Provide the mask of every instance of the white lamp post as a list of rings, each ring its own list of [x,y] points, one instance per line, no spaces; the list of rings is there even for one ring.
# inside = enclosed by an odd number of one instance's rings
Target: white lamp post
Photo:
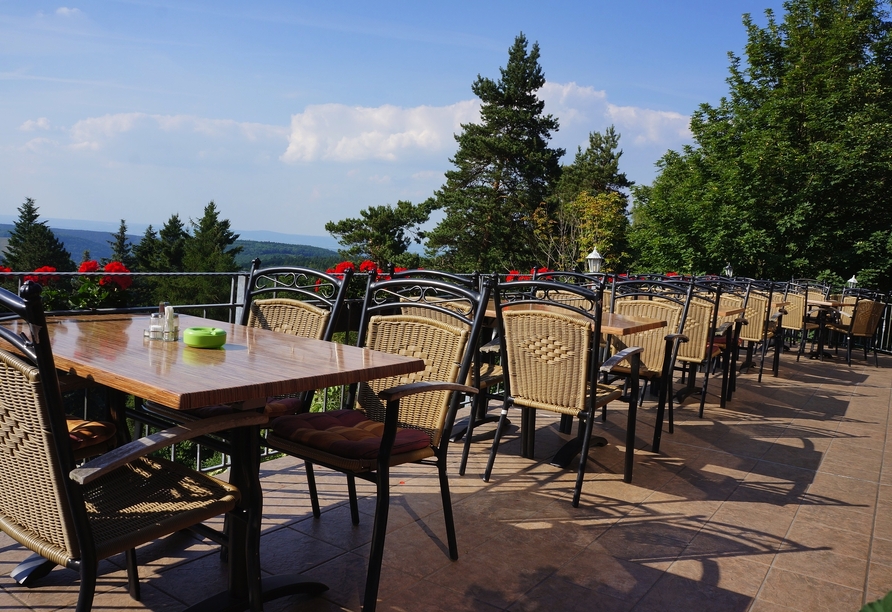
[[[855,288],[857,285],[857,281],[855,276],[853,273],[853,276],[848,280],[846,284],[848,288]]]
[[[733,268],[730,263],[731,262],[727,262],[725,267],[724,269],[724,273],[727,277],[732,278],[733,278],[734,274]]]
[[[604,259],[598,252],[596,246],[585,258],[587,273],[596,273],[600,272]]]

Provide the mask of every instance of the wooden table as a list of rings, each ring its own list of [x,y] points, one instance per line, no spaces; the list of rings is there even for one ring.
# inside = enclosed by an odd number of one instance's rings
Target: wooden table
[[[211,350],[188,347],[182,341],[168,342],[144,339],[144,331],[148,326],[149,316],[113,315],[87,315],[47,321],[57,369],[92,380],[114,390],[155,402],[174,409],[188,409],[226,403],[248,409],[263,406],[268,397],[369,380],[421,370],[425,366],[422,360],[189,316],[180,316],[180,327],[207,326],[222,328],[228,333],[224,348]],[[242,504],[249,513],[248,529],[256,536],[248,539],[253,554],[258,556],[262,497],[259,479],[260,436],[257,427],[245,427],[232,431],[233,462],[230,481],[242,491]],[[229,556],[230,591],[190,608],[219,611],[247,609],[247,580],[260,580],[259,576],[248,576],[243,560],[246,555],[233,551]],[[326,586],[302,580],[298,575],[262,579],[264,600],[300,591],[321,592]],[[233,535],[231,540],[234,547],[246,540]],[[19,321],[8,324],[16,332],[21,331]],[[237,530],[239,521],[233,521],[230,527]]]
[[[609,335],[628,335],[667,326],[666,321],[655,319],[631,317],[615,313],[602,313],[601,324],[601,333]],[[561,313],[570,312],[559,307],[550,307],[544,304],[522,304],[512,305],[508,304],[503,308],[515,310],[519,309],[549,311]],[[495,308],[488,308],[485,313],[486,318],[496,318]]]
[[[823,360],[825,356],[833,357],[833,355],[824,352],[824,344],[827,315],[837,309],[844,305],[844,303],[833,299],[821,300],[808,299],[806,302],[807,306],[817,309],[818,337],[818,347],[817,352],[810,353],[810,358],[815,359]]]

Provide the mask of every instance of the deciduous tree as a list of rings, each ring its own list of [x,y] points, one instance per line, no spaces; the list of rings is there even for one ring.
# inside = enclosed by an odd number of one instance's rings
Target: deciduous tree
[[[847,279],[854,271],[885,268],[888,254],[863,247],[869,241],[883,245],[892,225],[889,189],[892,178],[892,32],[886,0],[787,0],[782,22],[769,9],[767,27],[759,28],[748,15],[743,18],[749,37],[745,48],[746,62],[731,53],[729,94],[716,105],[702,104],[690,122],[695,145],[665,155],[660,162],[660,172],[651,189],[637,191],[634,213],[634,244],[641,249],[641,267],[676,268],[694,272],[716,272],[729,260],[741,274],[779,278],[833,273]]]

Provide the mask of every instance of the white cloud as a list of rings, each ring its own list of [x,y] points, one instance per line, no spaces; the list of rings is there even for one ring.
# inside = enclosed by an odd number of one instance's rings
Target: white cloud
[[[377,107],[351,107],[339,104],[310,105],[301,113],[293,115],[288,147],[280,158],[285,162],[382,160],[393,161],[422,153],[444,152],[454,146],[453,135],[460,130],[460,124],[479,120],[479,101],[472,100],[441,107],[424,106],[405,108],[389,105]]]
[[[98,150],[119,135],[141,128],[152,130],[156,129],[168,134],[178,133],[199,135],[203,141],[216,140],[235,137],[250,142],[266,139],[273,139],[285,141],[288,131],[286,127],[230,120],[210,119],[186,115],[152,115],[144,113],[119,113],[85,119],[77,122],[70,128],[71,147],[77,149]]]
[[[632,129],[634,142],[638,144],[657,143],[671,143],[690,138],[691,134],[689,127],[690,117],[676,112],[666,111],[659,111],[627,106],[619,106],[608,104],[608,115],[618,128],[628,127]]]
[[[619,106],[609,102],[606,92],[572,82],[567,84],[547,83],[537,92],[545,102],[545,112],[555,115],[559,119],[561,130],[572,132],[582,129],[587,133],[596,130],[601,130],[611,124],[615,125],[626,143],[630,141],[635,145],[650,145],[675,146],[679,141],[690,138],[689,117],[676,112],[656,110],[630,106]]]
[[[56,8],[55,14],[59,16],[66,17],[73,17],[82,14],[80,10],[76,8],[62,7]]]
[[[23,123],[19,128],[19,130],[24,131],[33,131],[38,129],[45,130],[50,130],[50,125],[49,120],[45,117],[41,117],[36,120],[28,120]]]

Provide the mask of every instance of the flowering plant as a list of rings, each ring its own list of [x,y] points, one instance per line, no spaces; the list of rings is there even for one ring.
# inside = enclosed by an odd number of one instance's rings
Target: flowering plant
[[[540,268],[531,268],[530,274],[521,274],[516,270],[510,270],[506,277],[506,282],[532,280],[534,275],[541,275],[551,271],[546,267],[542,267]]]
[[[54,310],[66,307],[66,292],[61,288],[54,286],[60,279],[60,276],[51,273],[58,271],[54,266],[43,266],[36,269],[30,274],[24,276],[23,282],[31,281],[40,284],[43,288],[41,295],[43,305],[46,310]]]
[[[86,275],[100,271],[100,265],[94,260],[86,260],[80,264],[78,272],[85,275],[76,280],[76,287],[70,301],[71,308],[78,309],[93,309],[101,307],[118,307],[126,305],[126,290],[132,285],[132,278],[128,276],[104,276]],[[103,271],[111,273],[124,273],[131,272],[121,262],[112,261],[104,266]]]
[[[350,261],[343,261],[325,271],[338,279],[343,280],[348,269],[362,273],[377,273],[377,280],[386,280],[390,278],[387,272],[379,268],[375,262],[370,260],[363,260],[358,266]],[[347,295],[348,298],[357,298],[362,297],[365,289],[365,279],[359,279],[354,277],[351,280]],[[398,272],[405,271],[407,268],[395,267],[393,272]]]

